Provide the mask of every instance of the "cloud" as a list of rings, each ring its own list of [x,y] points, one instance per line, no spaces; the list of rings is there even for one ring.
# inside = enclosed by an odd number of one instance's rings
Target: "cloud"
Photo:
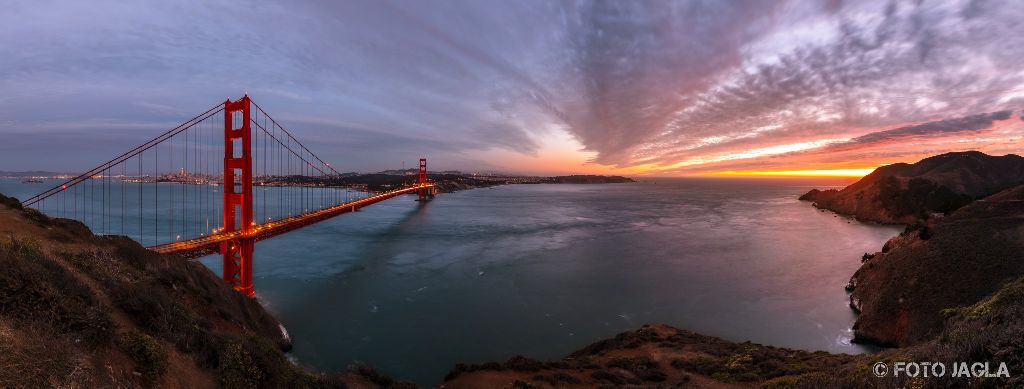
[[[900,141],[927,136],[936,139],[970,135],[983,118],[916,128],[922,123],[1018,108],[1024,101],[1024,71],[1015,70],[1024,54],[1024,9],[998,1],[859,2],[798,0],[768,1],[605,2],[597,1],[483,3],[474,1],[397,2],[310,1],[286,4],[187,0],[153,3],[128,3],[112,1],[26,0],[9,2],[0,16],[0,118],[0,135],[44,136],[47,131],[68,131],[77,135],[47,141],[53,151],[67,157],[60,162],[30,161],[0,154],[0,167],[67,169],[66,160],[102,160],[78,145],[89,129],[75,123],[137,123],[141,139],[152,126],[178,122],[227,97],[247,93],[334,164],[375,169],[414,154],[465,164],[482,150],[516,153],[531,158],[543,158],[539,151],[566,131],[598,164],[610,167],[652,166],[680,173],[739,163],[812,163],[772,152],[796,145],[869,146],[886,155],[904,153]],[[113,139],[113,148],[130,149],[137,138]],[[973,148],[997,147],[995,141],[981,140]]]
[[[1000,130],[997,125],[999,121],[1006,121],[1012,118],[1013,111],[1006,110],[941,120],[877,131],[849,139],[829,139],[745,150],[739,152],[714,155],[699,160],[700,164],[684,164],[676,167],[693,173],[713,171],[744,170],[764,170],[779,169],[789,166],[803,166],[839,164],[844,168],[855,167],[873,167],[886,163],[914,160],[940,153],[973,149],[982,134],[1009,130],[1010,137],[997,134],[986,141],[985,149],[993,153],[1007,153],[1007,144],[1019,143],[1024,134],[1016,122],[1010,122]]]
[[[903,141],[909,138],[915,138],[931,136],[946,136],[964,133],[968,133],[991,128],[995,121],[1006,120],[1010,118],[1013,112],[1009,110],[979,114],[958,118],[935,121],[917,125],[906,126],[884,131],[875,132],[860,136],[845,142],[833,145],[832,148],[838,149],[881,144],[896,141]]]
[[[1020,101],[1004,99],[1007,93],[995,93],[1024,83],[1021,72],[999,70],[1014,66],[1011,53],[1024,54],[1018,37],[1024,30],[1008,15],[1020,12],[995,5],[945,3],[924,5],[860,3],[818,12],[809,11],[796,20],[776,15],[772,29],[745,43],[742,61],[717,73],[704,87],[693,91],[672,87],[670,80],[656,87],[646,85],[641,96],[625,96],[607,104],[630,112],[669,112],[670,120],[628,122],[647,124],[644,131],[629,130],[634,146],[598,142],[586,143],[602,153],[596,160],[623,166],[651,163],[665,165],[724,152],[733,152],[794,143],[802,140],[857,136],[874,128],[975,113],[1013,106]],[[681,94],[676,99],[662,97],[665,89]],[[655,61],[652,65],[674,69],[673,63]],[[657,98],[652,104],[644,100],[648,95]]]

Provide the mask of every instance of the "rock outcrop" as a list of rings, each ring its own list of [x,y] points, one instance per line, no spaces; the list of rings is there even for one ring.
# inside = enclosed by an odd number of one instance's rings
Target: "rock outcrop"
[[[981,199],[961,208],[942,218],[936,218],[908,228],[903,234],[890,240],[883,248],[868,259],[851,279],[851,306],[860,313],[854,326],[855,340],[893,346],[906,346],[929,339],[942,330],[945,318],[944,312],[975,303],[999,289],[1008,282],[1024,275],[1024,186],[1018,186]]]
[[[868,221],[892,224],[913,224],[932,215],[949,213],[977,199],[1017,185],[1024,184],[1024,158],[1016,155],[991,156],[975,151],[949,153],[927,158],[913,164],[899,163],[881,167],[865,177],[841,190],[811,190],[799,199],[814,202],[814,206]]]

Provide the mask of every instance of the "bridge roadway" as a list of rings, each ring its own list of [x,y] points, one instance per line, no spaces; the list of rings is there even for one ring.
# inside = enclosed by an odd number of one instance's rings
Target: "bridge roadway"
[[[258,241],[264,240],[346,213],[355,211],[369,205],[408,193],[416,193],[422,189],[432,190],[435,185],[431,183],[413,185],[400,189],[378,193],[372,196],[321,210],[282,219],[254,226],[247,237],[240,230],[228,233],[217,233],[192,239],[148,247],[148,249],[165,254],[177,254],[192,259],[219,253],[221,243],[239,238],[254,238]]]

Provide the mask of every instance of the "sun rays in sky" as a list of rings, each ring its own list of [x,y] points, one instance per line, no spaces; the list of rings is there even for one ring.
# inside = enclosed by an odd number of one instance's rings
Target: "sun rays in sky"
[[[436,169],[527,174],[722,175],[856,175],[872,166],[915,161],[941,152],[977,150],[996,155],[1019,152],[1024,145],[1024,70],[1019,70],[1024,47],[1024,7],[1001,1],[940,0],[919,2],[783,0],[625,2],[481,1],[268,3],[254,8],[238,0],[145,2],[12,1],[0,15],[0,91],[0,136],[0,169],[71,171],[85,161],[124,151],[172,127],[209,103],[249,93],[277,114],[279,120],[342,170],[369,172],[395,168],[426,154]],[[226,13],[248,23],[223,23]],[[49,150],[50,158],[36,159],[37,150]]]

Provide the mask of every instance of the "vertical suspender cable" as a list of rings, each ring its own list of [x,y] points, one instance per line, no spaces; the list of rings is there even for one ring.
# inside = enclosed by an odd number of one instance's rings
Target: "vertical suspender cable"
[[[142,172],[143,168],[142,157],[143,153],[139,153],[137,157],[138,159],[137,183],[138,195],[139,199],[138,204],[138,212],[139,216],[138,220],[139,226],[138,225],[139,242],[142,243],[144,238],[143,208],[143,189],[144,183],[142,182],[143,178]]]
[[[264,223],[270,219],[267,213],[267,201],[268,191],[267,182],[266,176],[268,175],[267,170],[267,134],[263,134],[263,146],[261,149],[261,156],[263,167],[264,182],[263,187],[262,197],[263,209],[263,213],[262,217],[266,220],[263,220]],[[264,133],[267,126],[267,121],[265,116],[264,121],[263,131]]]
[[[122,168],[122,172],[120,180],[120,186],[121,212],[120,217],[121,221],[120,234],[127,236],[125,232],[125,220],[127,216],[126,213],[126,203],[125,199],[126,191],[125,179],[126,181],[127,162],[124,162],[121,164]]]
[[[152,179],[154,194],[154,240],[153,245],[157,245],[159,234],[159,188],[158,184],[159,178],[158,174],[159,168],[159,152],[160,146],[159,144],[154,147],[155,152],[154,165],[154,173]]]

